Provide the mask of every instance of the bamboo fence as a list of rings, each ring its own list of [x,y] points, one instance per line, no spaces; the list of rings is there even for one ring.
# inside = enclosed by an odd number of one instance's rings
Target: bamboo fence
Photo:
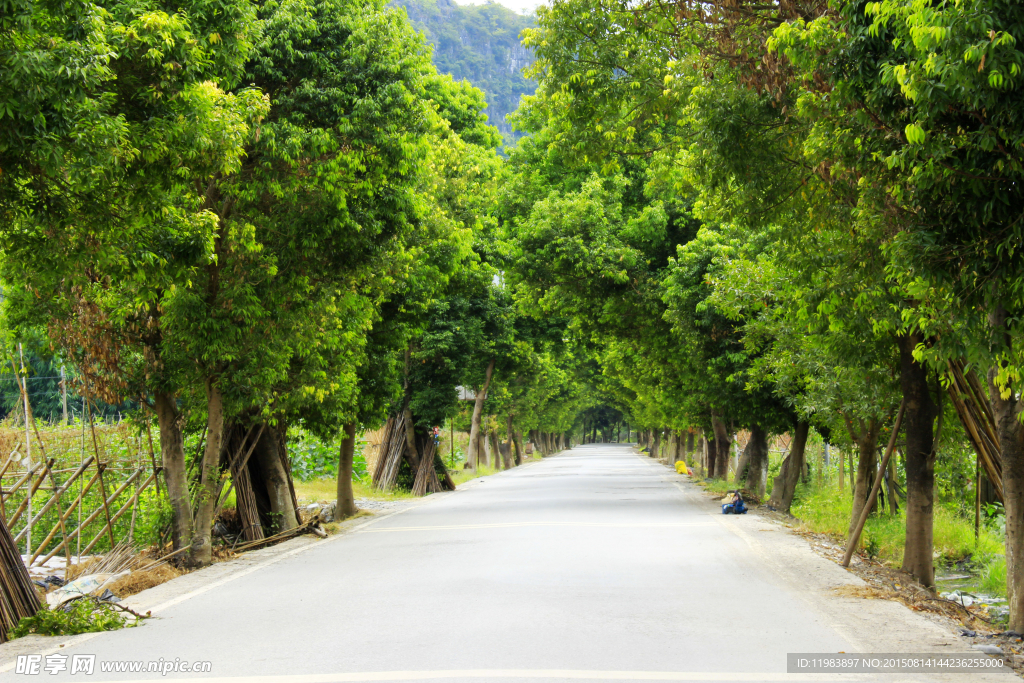
[[[158,486],[159,472],[150,434],[137,434],[128,423],[96,424],[90,419],[75,425],[26,429],[10,425],[0,425],[0,453],[6,453],[0,469],[0,514],[15,546],[22,550],[22,560],[27,566],[44,565],[59,554],[67,565],[92,552],[107,551],[134,537],[140,516],[140,506]]]

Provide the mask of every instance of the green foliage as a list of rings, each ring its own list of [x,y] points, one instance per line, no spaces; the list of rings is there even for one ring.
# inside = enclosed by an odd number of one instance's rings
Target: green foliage
[[[150,487],[140,495],[134,534],[134,541],[136,546],[142,548],[157,544],[162,534],[168,527],[172,520],[172,511],[165,489],[158,492],[155,488]]]
[[[455,470],[460,469],[463,463],[466,462],[466,455],[461,448],[456,447],[456,448],[443,454],[442,458],[446,468],[450,470]]]
[[[300,481],[306,481],[337,475],[339,448],[337,444],[323,441],[310,434],[293,430],[289,438],[288,447],[293,476]],[[354,471],[352,477],[357,478]]]
[[[130,623],[124,612],[109,604],[88,597],[78,599],[66,604],[67,609],[54,609],[42,608],[35,615],[22,618],[9,635],[13,639],[32,634],[47,636],[75,635],[84,633],[110,631],[137,625],[138,619],[133,618]]]

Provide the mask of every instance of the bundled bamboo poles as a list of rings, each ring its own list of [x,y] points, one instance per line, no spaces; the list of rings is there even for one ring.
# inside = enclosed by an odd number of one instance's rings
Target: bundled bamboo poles
[[[435,450],[435,444],[433,439],[429,439],[423,450],[418,468],[412,488],[412,493],[417,496],[422,496],[429,492],[441,491],[441,485],[437,477],[434,460]]]
[[[238,448],[235,457],[231,459],[230,467],[232,483],[236,491],[236,506],[242,527],[242,533],[246,540],[252,542],[263,541],[265,537],[249,472],[248,463],[266,426],[262,423],[255,437],[249,442],[254,426],[250,427]],[[219,500],[217,506],[218,511],[224,500]],[[230,487],[223,498],[227,498],[230,493]],[[243,450],[247,444],[249,449]]]
[[[247,541],[253,542],[263,540],[265,536],[259,515],[248,467],[240,467],[233,477],[236,491],[236,504],[242,527],[243,535]]]
[[[948,392],[955,408],[981,464],[999,500],[1003,501],[1003,493],[1001,463],[1001,451],[994,418],[990,406],[988,398],[975,372],[971,370],[964,373],[964,360],[948,361],[950,381]]]
[[[379,447],[379,456],[373,472],[372,480],[377,489],[386,490],[393,488],[396,483],[401,463],[408,449],[415,454],[411,444],[412,435],[408,425],[410,419],[405,411],[390,418],[382,429],[382,440]],[[455,485],[447,471],[439,460],[434,439],[429,437],[423,445],[419,458],[410,455],[410,462],[416,462],[412,490],[413,495],[420,496],[435,492],[455,489]],[[437,471],[438,463],[444,473],[443,477],[439,477]]]
[[[431,493],[455,489],[455,485],[443,463],[438,462],[439,459],[434,439],[428,439],[423,451],[412,489],[412,493],[417,496],[421,496]],[[437,467],[439,463],[444,474],[443,480],[437,476]]]
[[[0,516],[0,643],[8,641],[8,633],[22,618],[35,614],[41,606],[39,600],[14,540],[4,520]]]
[[[378,461],[373,473],[372,480],[375,487],[381,490],[390,490],[395,485],[403,455],[407,443],[406,430],[406,418],[403,412],[389,418],[384,429],[384,438],[380,445]]]

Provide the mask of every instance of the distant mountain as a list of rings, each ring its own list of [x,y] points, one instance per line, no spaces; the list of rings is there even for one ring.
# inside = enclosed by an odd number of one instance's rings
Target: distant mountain
[[[482,5],[459,5],[451,0],[393,0],[391,4],[404,8],[413,24],[434,46],[434,63],[439,71],[470,82],[486,93],[488,121],[502,132],[506,146],[511,146],[520,135],[513,132],[505,117],[517,108],[521,95],[533,93],[537,83],[524,77],[522,71],[534,61],[533,53],[521,45],[519,35],[523,29],[535,24],[534,18],[521,15],[493,2]]]

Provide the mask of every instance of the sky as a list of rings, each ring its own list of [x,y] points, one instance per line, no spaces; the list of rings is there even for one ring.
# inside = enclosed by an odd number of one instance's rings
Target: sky
[[[530,14],[538,5],[543,4],[543,0],[500,0],[498,3],[520,14]],[[485,4],[486,0],[454,0],[459,4]]]

